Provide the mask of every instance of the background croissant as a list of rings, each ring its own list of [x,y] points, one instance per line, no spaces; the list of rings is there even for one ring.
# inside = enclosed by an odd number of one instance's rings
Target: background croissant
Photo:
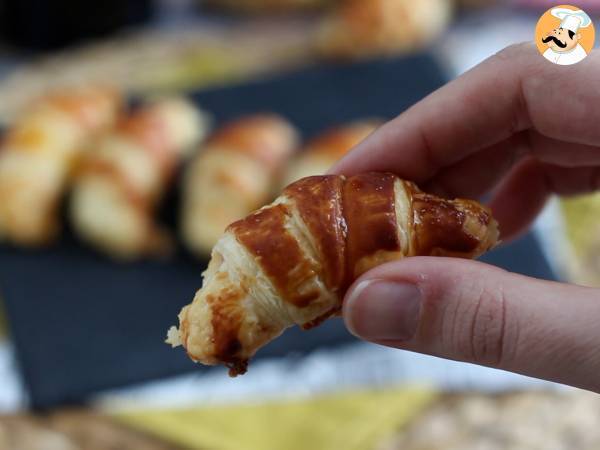
[[[341,158],[380,126],[383,122],[371,118],[371,120],[359,120],[327,129],[308,142],[295,158],[291,161],[284,177],[282,188],[304,177],[324,174]]]
[[[19,245],[34,246],[46,244],[55,238],[60,228],[59,212],[61,199],[67,188],[74,168],[91,140],[98,134],[111,127],[118,115],[122,101],[120,94],[111,89],[96,87],[87,87],[55,92],[39,99],[32,104],[8,131],[0,149],[0,238]]]
[[[183,181],[183,202],[181,222],[183,239],[191,251],[201,256],[208,255],[225,229],[231,222],[240,219],[273,198],[272,193],[278,188],[281,172],[298,145],[298,133],[291,123],[279,115],[273,114],[254,114],[239,118],[222,126],[201,146],[200,150],[187,167]]]
[[[207,116],[184,98],[172,97],[159,100],[142,107],[123,119],[114,130],[107,134],[87,153],[74,183],[70,206],[70,216],[75,229],[81,238],[98,249],[118,259],[130,259],[150,254],[161,254],[170,249],[171,242],[168,233],[157,224],[154,215],[157,205],[168,187],[177,167],[193,144],[204,137],[208,127]]]
[[[430,42],[443,31],[451,19],[452,2],[445,0],[421,0],[417,1],[403,0],[346,0],[339,3],[324,20],[317,37],[317,49],[326,57],[342,59],[369,57],[375,55],[395,54],[420,48]]]
[[[249,359],[262,346],[282,333],[284,329],[295,324],[307,329],[340,312],[344,293],[352,282],[365,271],[385,262],[415,255],[441,255],[474,258],[496,245],[498,235],[497,225],[487,208],[472,200],[446,200],[421,192],[414,184],[387,173],[368,173],[349,177],[330,175],[304,178],[287,187],[273,203],[230,225],[215,247],[201,288],[197,293],[192,304],[184,307],[179,316],[180,327],[169,329],[167,342],[173,345],[183,345],[191,359],[210,365],[221,363],[229,366],[231,375],[244,373]]]

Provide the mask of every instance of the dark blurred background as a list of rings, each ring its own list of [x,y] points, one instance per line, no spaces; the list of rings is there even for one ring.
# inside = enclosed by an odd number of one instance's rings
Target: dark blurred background
[[[126,1],[83,2],[66,0],[59,1],[5,1],[1,2],[0,19],[2,37],[8,43],[22,49],[44,51],[50,51],[71,45],[85,39],[106,37],[124,27],[145,23],[153,17],[154,9],[151,0]]]

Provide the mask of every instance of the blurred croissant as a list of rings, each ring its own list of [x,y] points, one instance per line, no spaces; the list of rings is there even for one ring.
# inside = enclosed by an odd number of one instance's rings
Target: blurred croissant
[[[182,231],[184,241],[191,250],[199,255],[208,255],[216,242],[230,223],[241,218],[272,199],[272,193],[278,186],[281,172],[298,144],[298,134],[292,125],[280,116],[271,114],[257,114],[244,117],[229,123],[217,130],[202,147],[187,169],[183,181]]]
[[[132,259],[151,254],[159,255],[169,251],[171,246],[170,236],[155,221],[154,214],[158,203],[167,189],[176,168],[192,145],[206,134],[207,118],[189,102],[181,98],[169,98],[157,101],[140,109],[122,120],[116,129],[102,138],[84,160],[75,181],[71,198],[70,213],[73,225],[80,237],[98,249],[118,259]]]
[[[324,21],[317,35],[317,48],[325,57],[351,59],[379,55],[388,55],[411,52],[425,46],[442,33],[451,20],[452,2],[448,0],[343,0]]]
[[[340,159],[355,146],[376,130],[381,123],[375,120],[362,120],[329,129],[319,135],[308,143],[295,159],[290,163],[285,176],[283,186],[287,186],[293,182],[305,177],[315,175],[323,175]]]
[[[167,342],[175,346],[182,345],[193,360],[209,365],[226,364],[232,375],[244,373],[249,359],[264,345],[295,324],[307,329],[340,312],[344,293],[354,280],[369,269],[389,261],[416,255],[447,256],[475,258],[494,246],[498,238],[497,224],[487,208],[471,200],[446,200],[421,192],[414,184],[387,173],[367,173],[346,178],[334,175],[307,177],[289,186],[273,203],[230,225],[215,247],[200,290],[196,294],[193,303],[183,308],[179,316],[180,326],[169,329]]]
[[[55,238],[59,230],[59,207],[74,168],[90,140],[113,124],[120,110],[121,96],[111,89],[95,87],[85,87],[50,94],[33,103],[8,131],[0,150],[0,240],[6,240],[19,245],[32,246],[47,244]]]

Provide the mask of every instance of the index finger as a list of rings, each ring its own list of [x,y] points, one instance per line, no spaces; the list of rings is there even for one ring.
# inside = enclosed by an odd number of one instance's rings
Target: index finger
[[[583,62],[570,66],[560,66],[552,64],[539,55],[534,45],[521,44],[504,50],[435,92],[375,132],[346,156],[332,169],[332,173],[351,174],[368,171],[391,171],[405,178],[418,182],[427,181],[443,168],[448,167],[482,150],[506,140],[517,133],[531,128],[548,137],[578,144],[600,145],[600,109],[594,106],[600,104],[600,80],[595,75],[600,69],[600,54],[594,51]],[[565,151],[565,158],[573,158]]]

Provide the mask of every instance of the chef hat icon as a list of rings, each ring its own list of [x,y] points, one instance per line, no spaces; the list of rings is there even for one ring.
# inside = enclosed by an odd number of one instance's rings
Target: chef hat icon
[[[592,23],[591,19],[584,11],[580,10],[573,10],[565,8],[555,8],[551,10],[551,14],[561,20],[560,28],[566,29],[571,31],[575,33],[581,28],[586,28]]]

